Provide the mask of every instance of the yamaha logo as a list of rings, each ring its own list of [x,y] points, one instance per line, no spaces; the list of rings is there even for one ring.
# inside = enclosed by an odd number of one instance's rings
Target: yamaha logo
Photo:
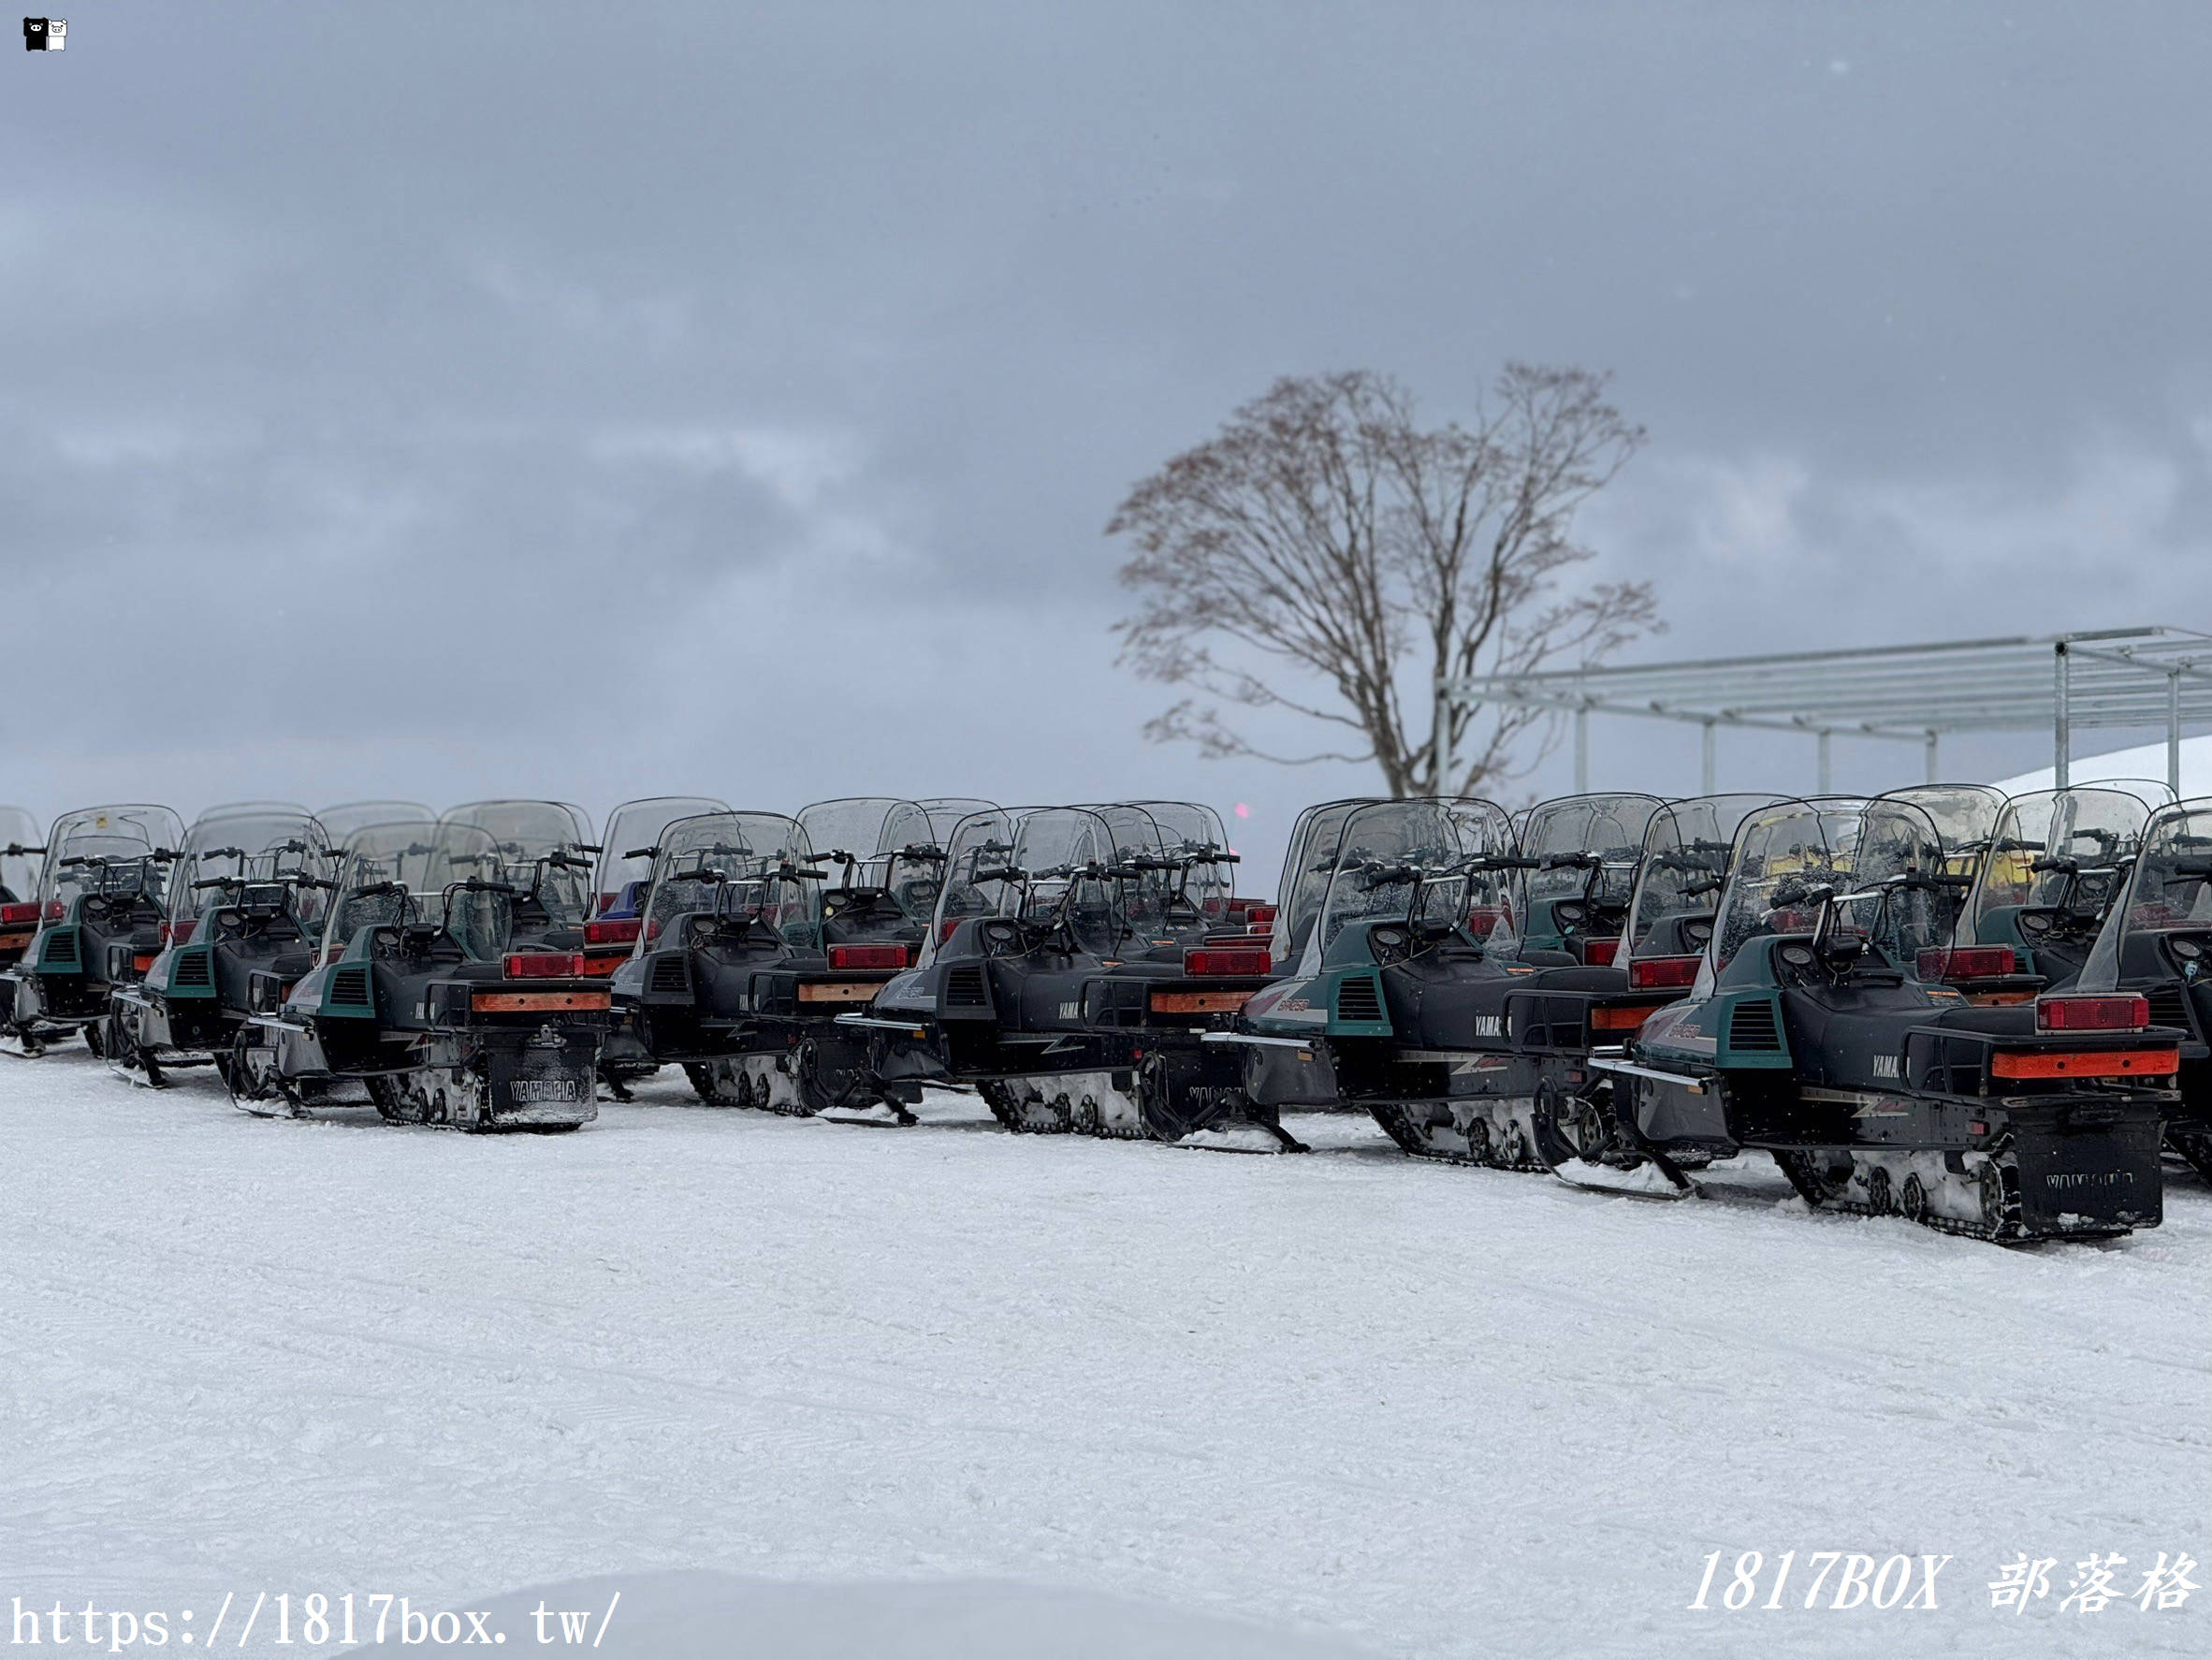
[[[1478,1014],[1474,1017],[1475,1035],[1478,1038],[1503,1038],[1503,1016],[1493,1014]]]
[[[1894,1055],[1878,1055],[1873,1057],[1873,1074],[1877,1079],[1898,1080],[1900,1074],[1899,1058]]]
[[[2128,1170],[2118,1172],[2052,1173],[2045,1175],[2045,1186],[2052,1188],[2075,1188],[2088,1187],[2111,1187],[2132,1184],[2135,1174]]]

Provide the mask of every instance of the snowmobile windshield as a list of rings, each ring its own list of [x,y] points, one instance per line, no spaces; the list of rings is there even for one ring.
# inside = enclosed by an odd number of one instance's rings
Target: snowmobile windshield
[[[1128,882],[1116,875],[1116,837],[1099,812],[1078,808],[1049,808],[1027,813],[1016,830],[1012,856],[1015,879],[1001,883],[1013,904],[1000,908],[1033,921],[1063,920],[1078,952],[1113,956],[1132,935]]]
[[[1957,874],[1972,875],[1993,833],[2008,799],[1996,786],[1974,784],[1933,784],[1889,791],[1878,799],[1910,803],[1927,813],[1943,840],[1946,857]]]
[[[1231,853],[1225,825],[1218,813],[1204,804],[1169,801],[1146,801],[1134,804],[1147,812],[1158,827],[1165,854],[1181,862],[1181,896],[1207,925],[1225,925],[1237,884],[1238,864],[1223,856]]]
[[[587,817],[574,805],[549,801],[504,800],[475,803],[451,809],[440,817],[439,823],[480,829],[489,833],[501,855],[511,862],[540,858],[555,851],[586,854],[594,845]]]
[[[1541,804],[1531,810],[1521,837],[1522,854],[1551,866],[1528,871],[1522,880],[1523,916],[1532,906],[1549,901],[1587,899],[1595,904],[1625,907],[1631,898],[1637,865],[1651,819],[1664,804],[1655,796],[1623,794],[1574,795]]]
[[[502,883],[507,876],[489,833],[466,826],[415,822],[373,825],[357,832],[344,846],[338,891],[327,915],[323,934],[324,959],[333,960],[364,926],[439,922],[443,918],[445,888],[471,880]],[[505,906],[482,894],[457,901],[457,937],[473,956],[503,948]]]
[[[940,798],[924,798],[914,803],[926,817],[932,832],[931,839],[940,846],[946,846],[961,821],[973,815],[999,810],[998,804],[979,798],[944,797]]]
[[[1506,814],[1492,803],[1475,799],[1420,799],[1376,803],[1359,808],[1346,818],[1317,929],[1306,939],[1298,972],[1318,973],[1328,949],[1346,928],[1360,922],[1408,922],[1416,931],[1448,931],[1464,926],[1469,917],[1471,883],[1485,896],[1495,875],[1489,863],[1509,850],[1510,829]]]
[[[82,808],[60,816],[48,835],[46,856],[39,874],[37,897],[47,920],[58,920],[68,902],[82,893],[144,895],[161,905],[167,892],[167,860],[153,855],[174,856],[184,837],[183,825],[176,813],[164,806],[135,804]]]
[[[376,824],[434,822],[438,816],[434,809],[421,803],[394,800],[368,800],[337,804],[319,810],[313,815],[335,846],[342,848],[357,832]]]
[[[2163,779],[2117,778],[2082,780],[2084,785],[2117,790],[2136,795],[2152,809],[2176,804],[2179,799],[2177,792]]]
[[[2082,991],[2110,991],[2179,976],[2193,980],[2212,969],[2212,799],[2197,798],[2159,810],[2148,822],[2135,861],[2117,901],[2111,907],[2074,985]]]
[[[1849,889],[1840,891],[1835,907],[1835,925],[1855,931],[1880,948],[1894,966],[1915,974],[1920,952],[1948,943],[1956,910],[1954,889],[1945,887],[1945,847],[1929,816],[1911,802],[1879,799],[1867,804],[1843,852],[1850,876]]]
[[[1277,910],[1271,939],[1271,955],[1277,965],[1301,960],[1319,917],[1336,865],[1346,826],[1354,814],[1375,802],[1375,798],[1348,798],[1308,808],[1294,827],[1279,885]]]
[[[42,845],[37,822],[25,808],[0,806],[0,904],[29,901],[37,885],[40,855],[36,850]]]
[[[710,912],[741,919],[774,933],[795,945],[810,945],[819,918],[821,874],[802,826],[781,814],[738,810],[696,816],[669,824],[661,837],[638,950],[644,952],[674,918],[692,912]]]
[[[338,855],[320,822],[302,811],[247,808],[203,816],[186,832],[184,851],[171,870],[171,921],[196,918],[211,906],[233,902],[248,884],[281,887],[291,916],[310,937],[319,934],[331,890],[322,884],[334,882],[340,875]],[[180,926],[175,937],[182,939],[187,931]]]
[[[1734,794],[1694,798],[1667,805],[1652,815],[1647,829],[1627,925],[1630,957],[1694,957],[1704,951],[1712,935],[1721,893],[1737,833],[1751,814],[1782,803],[1776,796],[1752,794]]]
[[[610,812],[593,876],[594,914],[633,915],[652,875],[654,853],[663,831],[679,820],[730,811],[727,803],[712,798],[654,797],[624,803]]]
[[[1010,911],[1018,901],[1003,873],[1014,870],[1015,839],[1021,821],[1035,808],[1002,808],[994,807],[965,816],[953,828],[945,842],[940,891],[932,913],[932,925],[918,961],[925,966],[964,920]]]
[[[1789,802],[1754,811],[1741,820],[1716,911],[1715,921],[1694,995],[1710,996],[1716,977],[1748,941],[1769,935],[1812,932],[1819,918],[1818,889],[1840,895],[1853,888],[1849,852],[1856,843],[1859,816],[1868,804],[1864,799],[1835,797]]]
[[[898,798],[856,797],[815,803],[802,809],[797,821],[807,834],[818,863],[829,872],[832,885],[888,888],[888,855],[894,844],[895,824],[912,832],[922,811],[916,805]],[[924,832],[920,838],[924,845],[930,840]]]
[[[2141,797],[2127,790],[2093,786],[2035,793],[2011,799],[2001,813],[1958,926],[1959,943],[2022,946],[2035,943],[2029,934],[2053,918],[2090,924],[2101,918],[2120,888],[2128,861],[2133,857],[2151,812]]]

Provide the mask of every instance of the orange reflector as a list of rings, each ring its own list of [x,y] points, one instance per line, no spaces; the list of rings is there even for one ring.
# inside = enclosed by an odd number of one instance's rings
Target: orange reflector
[[[627,954],[611,956],[584,956],[579,959],[579,973],[586,977],[603,977],[612,975],[628,958]]]
[[[154,959],[154,954],[136,954],[133,960],[135,972],[142,974],[150,968]]]
[[[1184,992],[1156,991],[1151,994],[1150,1008],[1154,1012],[1183,1013],[1234,1012],[1241,1010],[1253,992],[1218,990]]]
[[[1637,1006],[1594,1007],[1591,1012],[1591,1027],[1597,1030],[1623,1030],[1638,1028],[1652,1011],[1650,1007]]]
[[[604,990],[583,991],[473,992],[471,1006],[473,1011],[492,1012],[528,1012],[567,1011],[604,1011],[611,1008],[611,994]]]
[[[2000,1052],[1991,1056],[1991,1075],[2006,1079],[2041,1079],[2065,1077],[2159,1076],[2176,1072],[2180,1062],[2178,1048],[2148,1050],[2075,1053],[2050,1053]]]
[[[800,984],[797,989],[797,999],[802,1002],[869,1002],[879,993],[884,982],[861,983],[820,983]]]
[[[0,950],[26,948],[34,937],[32,931],[4,935],[0,935]]]

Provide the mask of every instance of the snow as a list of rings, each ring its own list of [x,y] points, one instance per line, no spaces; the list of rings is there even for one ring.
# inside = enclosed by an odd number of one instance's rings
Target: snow
[[[2088,757],[2069,757],[2069,783],[2086,785],[2110,779],[2163,781],[2168,778],[2168,751],[2163,738],[2154,743]],[[2183,738],[2180,748],[2179,796],[2183,799],[2212,794],[2212,735]],[[2054,788],[2055,768],[2047,766],[1998,781],[1996,787],[2012,795],[2045,791]]]
[[[167,1092],[131,1089],[78,1050],[0,1066],[0,1602],[207,1609],[222,1593],[395,1593],[443,1609],[598,1575],[630,1590],[604,1653],[917,1653],[1004,1652],[1039,1629],[1103,1634],[1100,1653],[1446,1655],[1845,1654],[1899,1645],[1937,1654],[2199,1654],[2212,1590],[2175,1612],[2059,1613],[2072,1565],[2093,1551],[2125,1554],[2127,1589],[2162,1550],[2212,1563],[2212,1192],[2176,1175],[2164,1229],[2109,1245],[2001,1249],[1911,1227],[1809,1213],[1762,1158],[1700,1172],[1698,1201],[1668,1205],[1404,1158],[1362,1118],[1294,1118],[1313,1156],[1259,1158],[1000,1131],[971,1099],[933,1096],[914,1129],[860,1129],[695,1105],[673,1072],[573,1136],[507,1138],[242,1116],[204,1073]],[[1933,1612],[1718,1609],[1737,1551],[1952,1553]],[[1986,1583],[2020,1552],[2058,1561],[2047,1601],[1993,1612]],[[741,1605],[783,1638],[757,1648],[710,1639]],[[1688,1611],[1709,1551],[1724,1552],[1710,1611]]]

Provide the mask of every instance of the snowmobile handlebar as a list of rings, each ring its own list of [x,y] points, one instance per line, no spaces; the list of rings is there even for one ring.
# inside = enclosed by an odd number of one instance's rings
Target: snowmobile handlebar
[[[43,846],[33,847],[18,843],[9,843],[4,850],[0,850],[0,856],[23,856],[31,854],[45,854],[49,850]]]
[[[970,880],[976,883],[990,881],[1026,881],[1029,880],[1029,873],[1017,867],[1008,866],[973,872]]]
[[[657,846],[649,846],[630,850],[621,855],[624,860],[648,859],[656,858],[660,851]]]

